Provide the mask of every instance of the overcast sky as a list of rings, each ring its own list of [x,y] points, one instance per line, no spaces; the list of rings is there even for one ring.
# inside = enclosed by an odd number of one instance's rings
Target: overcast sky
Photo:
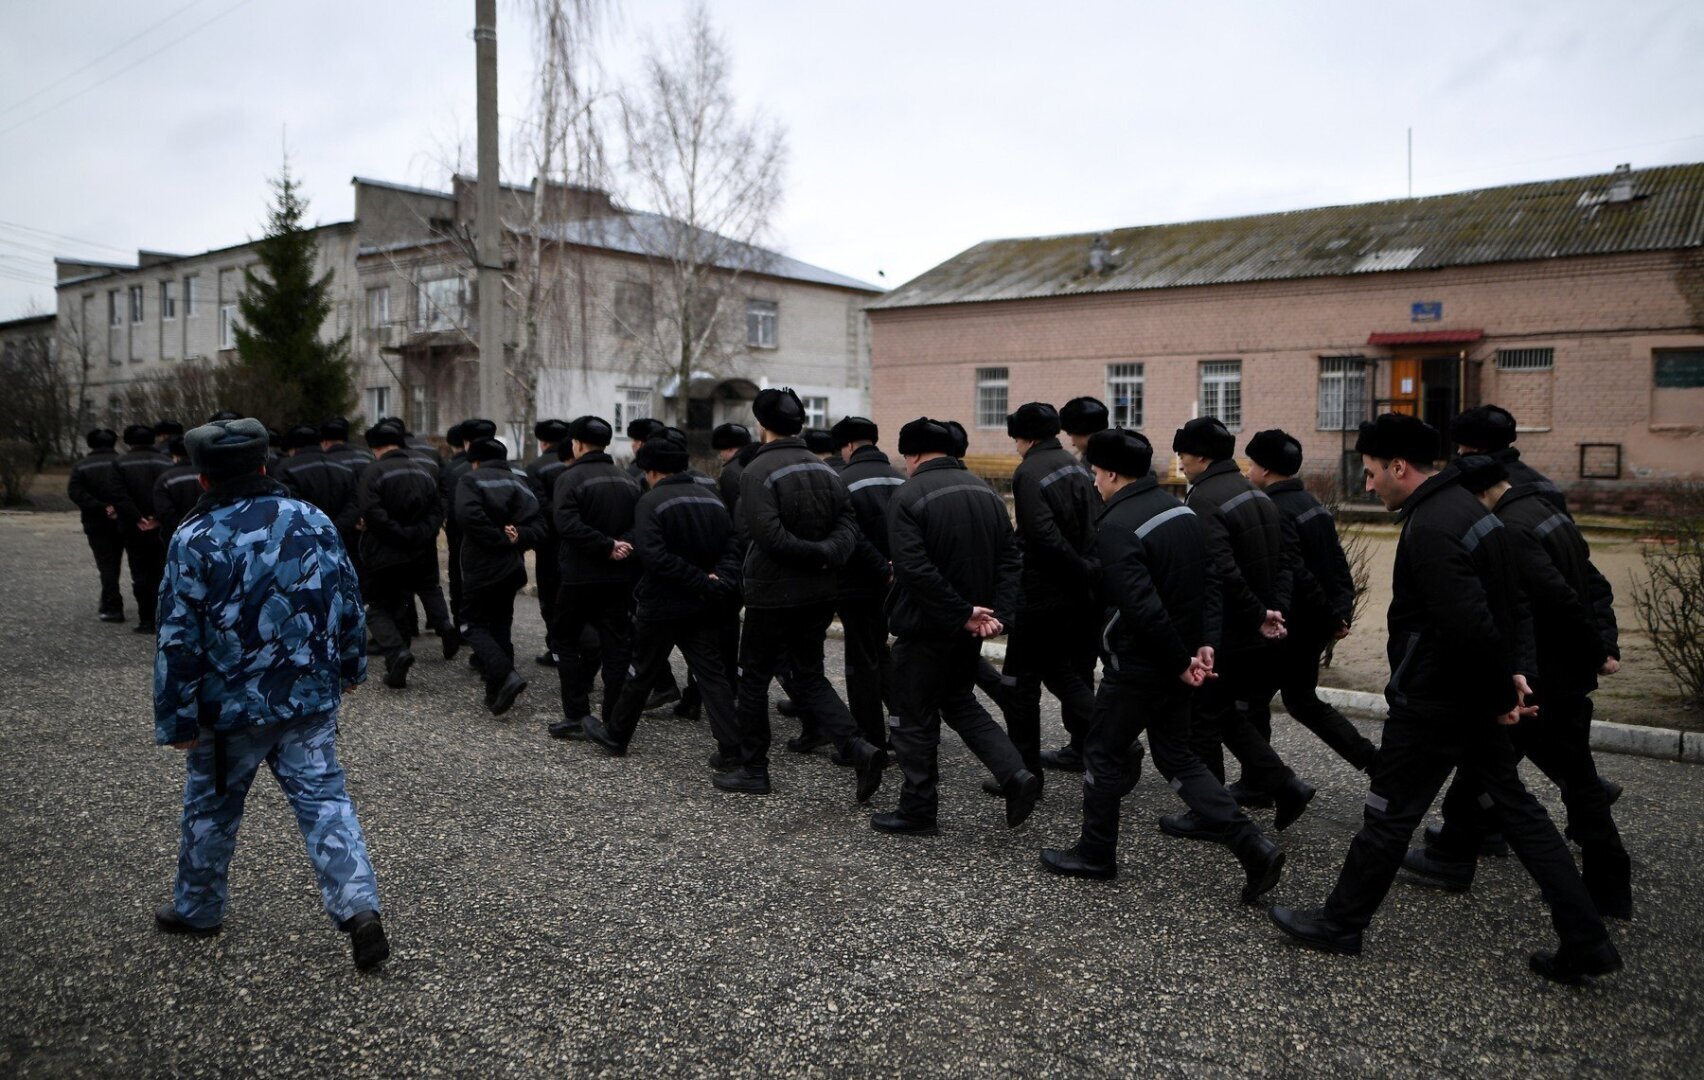
[[[772,240],[786,254],[870,281],[895,286],[985,238],[1078,231],[1400,197],[1407,193],[1405,130],[1413,125],[1415,195],[1704,158],[1704,4],[1647,0],[1510,2],[1019,3],[988,0],[871,0],[841,4],[716,0],[710,12],[732,47],[737,95],[786,124],[791,149],[785,201]],[[10,0],[0,5],[0,319],[52,304],[52,255],[127,261],[139,247],[187,253],[236,243],[259,233],[286,126],[293,162],[320,222],[350,217],[354,174],[441,187],[450,146],[471,141],[474,91],[473,0]],[[643,36],[679,23],[684,3],[628,0],[604,48],[612,80],[634,72]],[[506,119],[522,111],[534,60],[527,27],[514,0],[500,0],[500,85]]]

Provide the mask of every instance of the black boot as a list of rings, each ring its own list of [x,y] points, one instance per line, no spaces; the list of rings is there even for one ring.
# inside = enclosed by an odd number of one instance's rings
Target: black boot
[[[1243,903],[1254,903],[1278,884],[1285,861],[1285,854],[1270,840],[1250,824],[1245,834],[1231,845],[1234,852],[1245,872],[1245,884],[1241,892]]]
[[[1079,844],[1067,849],[1042,848],[1039,858],[1044,869],[1056,875],[1102,880],[1111,880],[1117,877],[1117,867],[1114,861],[1103,861],[1084,855]]]
[[[1199,818],[1192,810],[1176,815],[1166,815],[1159,818],[1159,826],[1162,832],[1175,837],[1224,844],[1229,842],[1229,832],[1221,827],[1213,826]]]
[[[795,702],[786,696],[777,700],[775,704],[776,711],[782,716],[790,718],[797,718],[799,715],[799,710]]]
[[[1006,802],[1006,820],[1009,828],[1015,828],[1023,823],[1032,813],[1042,794],[1043,786],[1041,778],[1025,769],[1020,769],[1002,786]]]
[[[882,785],[883,772],[890,761],[887,752],[858,737],[850,746],[850,753],[855,763],[856,775],[856,802],[866,803]]]
[[[1437,849],[1422,847],[1409,848],[1403,860],[1403,868],[1421,884],[1437,887],[1453,893],[1463,893],[1470,889],[1476,865],[1472,862],[1455,862],[1438,856]]]
[[[588,716],[582,720],[581,725],[584,737],[602,747],[612,756],[618,757],[625,756],[627,749],[627,743],[617,739],[596,716]]]
[[[494,692],[490,708],[493,715],[501,716],[512,707],[518,695],[527,688],[528,682],[512,669]]]
[[[577,739],[584,736],[584,726],[585,720],[590,718],[570,719],[565,718],[548,726],[548,732],[552,737],[560,739]]]
[[[939,831],[937,822],[932,819],[913,818],[897,811],[874,814],[870,819],[871,827],[877,831],[895,835],[911,835],[930,836],[937,835]]]
[[[718,789],[731,792],[761,795],[771,794],[771,785],[766,771],[760,771],[746,767],[741,767],[728,772],[716,774],[713,778],[713,785]]]
[[[1005,797],[1005,790],[1002,784],[997,780],[990,778],[982,782],[981,789],[984,793],[998,797]]]
[[[1316,793],[1316,788],[1293,775],[1272,793],[1275,806],[1274,829],[1281,831],[1285,829],[1299,818]]]
[[[369,910],[356,913],[339,927],[350,935],[353,961],[359,970],[368,970],[383,962],[389,956],[389,946],[378,913]]]
[[[463,643],[462,635],[456,625],[452,622],[446,622],[439,627],[439,632],[443,658],[447,661],[452,660],[459,651]]]
[[[163,932],[198,937],[216,936],[222,931],[222,923],[207,927],[199,927],[189,923],[176,913],[174,902],[168,901],[155,911],[155,926]]]
[[[386,686],[393,689],[405,689],[407,684],[407,674],[414,661],[414,656],[409,649],[403,648],[387,660],[383,681]]]
[[[671,684],[654,691],[647,701],[644,707],[644,711],[650,711],[681,700],[681,693],[679,687]]]
[[[1345,955],[1359,955],[1362,950],[1362,935],[1360,931],[1345,926],[1325,916],[1323,909],[1297,909],[1276,905],[1269,909],[1269,917],[1273,924],[1297,942],[1319,950]]]
[[[1529,966],[1535,972],[1553,981],[1570,984],[1580,984],[1589,976],[1600,976],[1614,973],[1623,969],[1624,964],[1612,942],[1605,940],[1601,945],[1581,952],[1571,952],[1565,948],[1556,951],[1544,950],[1535,953],[1530,957]]]
[[[820,730],[814,729],[806,731],[802,731],[801,735],[787,739],[786,748],[791,752],[802,754],[808,754],[821,747],[829,745],[832,740]]]
[[[127,621],[124,613],[122,609],[102,611],[99,615],[99,620],[103,622],[114,623],[123,623]]]
[[[1226,786],[1226,790],[1240,806],[1247,808],[1268,808],[1274,805],[1274,797],[1269,793],[1256,789],[1240,780]]]
[[[1055,750],[1043,750],[1040,754],[1040,761],[1043,768],[1079,773],[1084,772],[1084,763],[1082,751],[1073,743]]]

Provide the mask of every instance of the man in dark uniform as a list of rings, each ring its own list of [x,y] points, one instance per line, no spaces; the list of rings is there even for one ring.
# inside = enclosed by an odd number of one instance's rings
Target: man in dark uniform
[[[989,660],[979,654],[975,684],[1000,711],[1008,729],[1012,726],[1012,718],[1015,714],[1015,677],[1007,677]],[[968,453],[969,439],[967,430],[956,420],[946,419],[937,421],[945,426],[952,438],[951,456],[962,461]],[[1092,680],[1094,659],[1091,655],[1086,662],[1087,679]],[[991,794],[1000,795],[997,784],[985,783],[984,790]]]
[[[333,521],[346,546],[352,548],[360,543],[356,523],[361,515],[356,495],[359,477],[348,466],[332,459],[321,447],[319,429],[303,423],[285,432],[284,446],[287,456],[273,475],[293,497],[311,503]]]
[[[452,655],[448,643],[460,640],[438,585],[437,533],[443,523],[444,511],[436,474],[403,451],[403,434],[398,428],[381,423],[367,430],[365,440],[380,456],[362,473],[357,495],[364,574],[362,589],[369,606],[368,627],[386,659],[385,686],[395,689],[406,688],[407,674],[415,659],[400,628],[405,607],[412,607],[414,595],[420,595],[426,604],[428,618],[444,637],[447,655]]]
[[[625,432],[629,440],[631,452],[636,456],[626,467],[625,472],[643,491],[644,487],[643,471],[637,464],[636,455],[643,447],[647,440],[661,434],[667,427],[659,420],[647,417],[633,419],[628,425]]]
[[[110,429],[98,428],[87,433],[86,441],[89,451],[70,471],[67,495],[79,508],[83,530],[95,560],[100,582],[99,619],[104,622],[123,623],[125,619],[120,581],[124,548],[117,508],[126,495],[118,473],[117,434]]]
[[[1568,512],[1566,497],[1558,485],[1523,461],[1518,450],[1513,445],[1517,437],[1516,419],[1506,410],[1494,405],[1481,405],[1464,411],[1453,419],[1450,430],[1457,445],[1457,453],[1464,456],[1479,454],[1488,455],[1504,467],[1511,484],[1533,491],[1557,510]]]
[[[737,714],[741,734],[740,767],[718,773],[713,780],[718,789],[755,794],[769,794],[768,756],[771,737],[768,691],[771,680],[786,666],[801,712],[817,722],[856,769],[858,802],[866,801],[879,788],[887,754],[860,735],[845,705],[823,672],[823,643],[833,614],[838,572],[851,555],[857,539],[855,517],[840,475],[810,454],[799,437],[805,417],[803,404],[790,388],[761,390],[753,404],[763,443],[741,476],[740,528],[749,541],[742,573],[746,611],[741,642]]]
[[[1330,512],[1307,491],[1298,477],[1303,460],[1301,442],[1279,428],[1257,432],[1246,445],[1245,452],[1251,460],[1247,479],[1270,498],[1287,522],[1286,539],[1294,538],[1292,599],[1286,622],[1287,635],[1276,650],[1278,685],[1287,713],[1359,771],[1369,771],[1377,748],[1334,708],[1317,698],[1320,659],[1327,644],[1348,635],[1354,612],[1355,584]],[[1264,737],[1270,740],[1270,698],[1257,695],[1246,701],[1249,718]]]
[[[608,421],[590,415],[577,418],[568,426],[572,459],[556,479],[552,500],[553,523],[557,537],[560,569],[553,635],[563,648],[558,667],[563,719],[550,726],[550,734],[561,739],[579,736],[584,718],[591,714],[588,692],[591,681],[588,656],[575,646],[587,626],[596,629],[603,681],[602,717],[607,724],[625,681],[630,655],[630,616],[637,563],[630,559],[634,509],[640,494],[639,486],[606,452],[614,432]]]
[[[349,445],[348,440],[350,429],[349,421],[344,418],[336,417],[322,423],[320,430],[321,448],[329,460],[343,465],[351,471],[358,481],[365,468],[376,459],[373,451]]]
[[[537,547],[549,534],[529,478],[509,469],[506,447],[494,438],[481,438],[467,447],[466,457],[471,467],[458,481],[452,497],[452,511],[463,537],[461,548],[465,638],[480,661],[478,666],[486,684],[485,704],[495,716],[506,714],[528,682],[515,671],[511,633],[515,595],[526,582],[524,550]]]
[[[1091,436],[1109,427],[1109,414],[1106,406],[1096,398],[1086,396],[1070,399],[1059,411],[1062,431],[1067,435],[1075,452],[1081,457]]]
[[[939,724],[944,720],[995,777],[1005,798],[1007,825],[1014,828],[1028,818],[1041,794],[1041,777],[1027,769],[1018,750],[977,701],[973,693],[982,640],[1006,632],[1018,607],[1022,554],[1002,498],[953,455],[953,434],[941,423],[921,416],[902,427],[897,444],[910,476],[888,502],[888,533],[894,579],[887,603],[890,626],[896,637],[893,658],[897,714],[890,735],[904,779],[897,811],[873,815],[872,828],[888,833],[930,835],[937,833]]]
[[[1223,838],[1245,869],[1244,902],[1252,902],[1278,883],[1285,855],[1239,810],[1234,800],[1196,755],[1189,737],[1190,696],[1214,676],[1206,615],[1214,585],[1204,529],[1198,516],[1160,488],[1151,470],[1152,446],[1139,432],[1116,428],[1091,435],[1084,453],[1105,506],[1097,520],[1097,551],[1104,608],[1098,644],[1106,670],[1096,700],[1096,717],[1085,740],[1082,830],[1078,842],[1069,849],[1042,849],[1043,868],[1061,875],[1103,879],[1116,877],[1120,800],[1134,788],[1142,761],[1137,736],[1146,730],[1156,767],[1196,818]]]
[[[187,448],[181,435],[171,439],[166,447],[173,465],[161,473],[155,484],[152,500],[156,519],[160,524],[160,532],[167,543],[185,518],[198,502],[202,493],[199,482],[200,470],[189,461]]]
[[[1510,485],[1504,466],[1487,456],[1470,456],[1457,461],[1462,487],[1474,495],[1504,523],[1516,550],[1522,586],[1532,608],[1538,668],[1532,700],[1539,704],[1538,715],[1515,725],[1510,732],[1516,749],[1527,756],[1559,787],[1569,817],[1566,835],[1580,844],[1583,881],[1600,914],[1624,919],[1631,918],[1630,861],[1612,817],[1609,800],[1595,766],[1590,749],[1591,693],[1597,686],[1597,676],[1613,674],[1620,666],[1611,588],[1590,561],[1589,548],[1574,523],[1533,484]],[[1473,879],[1476,859],[1497,816],[1480,801],[1481,788],[1471,775],[1459,770],[1442,803],[1443,825],[1405,858],[1404,867],[1427,882],[1455,891],[1466,891]]]
[[[1293,582],[1292,555],[1284,543],[1285,520],[1270,499],[1250,484],[1233,459],[1234,437],[1216,417],[1201,417],[1176,430],[1172,445],[1191,484],[1186,505],[1202,520],[1217,588],[1208,593],[1207,634],[1215,648],[1214,677],[1193,696],[1192,734],[1197,756],[1221,784],[1224,779],[1224,749],[1229,748],[1243,766],[1242,784],[1274,797],[1275,827],[1281,831],[1297,820],[1316,790],[1296,776],[1261,735],[1238,702],[1270,699],[1278,684],[1276,645],[1285,635],[1284,612],[1289,606]],[[1162,817],[1161,828],[1172,836],[1219,841],[1223,835],[1192,814]]]
[[[893,702],[892,671],[888,640],[889,634],[884,604],[892,573],[888,539],[887,514],[889,500],[907,478],[876,445],[880,431],[874,422],[864,417],[847,417],[836,423],[831,432],[838,446],[850,452],[840,478],[846,486],[859,530],[859,547],[841,573],[837,609],[844,634],[844,669],[848,707],[865,739],[877,745],[885,745],[888,739],[887,704]]]
[[[683,441],[655,436],[640,451],[635,461],[646,474],[648,489],[636,504],[633,531],[634,558],[643,570],[634,589],[635,614],[630,674],[606,722],[589,715],[583,720],[584,735],[618,757],[625,754],[651,690],[668,667],[670,652],[678,646],[687,662],[721,755],[736,754],[739,741],[729,673],[723,666],[723,644],[720,639],[726,611],[737,593],[740,553],[728,512],[718,495],[689,476],[689,454]]]
[[[831,431],[817,427],[805,430],[802,435],[807,449],[825,463],[839,471],[845,468],[846,462],[842,455]]]
[[[172,441],[181,439],[185,432],[184,426],[180,423],[173,420],[162,420],[155,423],[153,427],[155,438],[155,447],[157,451],[169,457],[175,456],[171,450]]]
[[[1284,933],[1311,947],[1350,955],[1361,952],[1363,931],[1381,904],[1406,856],[1408,841],[1453,768],[1471,773],[1498,810],[1508,841],[1540,887],[1562,947],[1533,954],[1529,966],[1548,979],[1571,982],[1616,971],[1623,966],[1560,835],[1544,810],[1522,784],[1508,729],[1535,711],[1525,703],[1530,688],[1520,668],[1532,634],[1508,529],[1461,486],[1456,468],[1433,471],[1442,447],[1437,431],[1411,415],[1385,414],[1362,426],[1355,449],[1362,454],[1367,488],[1400,517],[1402,527],[1393,570],[1388,650],[1392,671],[1385,693],[1390,709],[1364,810],[1364,823],[1351,845],[1335,888],[1321,909],[1271,908],[1270,918]]]
[[[115,462],[125,496],[116,505],[120,533],[130,568],[133,596],[137,604],[139,621],[133,629],[137,633],[154,634],[156,601],[165,561],[165,539],[154,513],[153,490],[158,477],[172,466],[170,460],[155,450],[153,428],[143,425],[131,425],[125,429],[124,440],[129,450]]]
[[[471,465],[465,452],[450,463],[441,473],[440,482],[446,507],[446,523],[445,534],[448,557],[449,604],[452,617],[458,626],[462,623],[463,590],[461,553],[462,533],[448,508],[462,477],[470,471]],[[492,421],[475,418],[462,421],[458,426],[462,437],[470,447],[476,440],[496,438],[496,425]]]
[[[542,666],[553,667],[559,662],[559,646],[552,636],[556,598],[559,587],[558,545],[550,514],[547,510],[542,514],[546,532],[535,553],[536,583],[539,609],[546,631],[546,649],[534,661]],[[566,421],[546,418],[535,425],[534,434],[541,452],[525,469],[528,479],[541,508],[549,508],[556,478],[567,466],[565,454],[569,427]]]
[[[718,489],[730,513],[735,513],[738,500],[739,476],[745,465],[738,460],[742,449],[753,445],[751,433],[743,424],[725,423],[712,430],[711,445],[722,461],[722,470],[718,478]]]
[[[1041,777],[1043,765],[1074,772],[1082,769],[1081,741],[1093,717],[1093,683],[1082,678],[1083,657],[1094,655],[1097,606],[1095,597],[1094,524],[1100,502],[1087,469],[1059,443],[1060,417],[1049,403],[1031,402],[1007,417],[1007,432],[1022,458],[1012,478],[1017,529],[1023,550],[1022,593],[1017,621],[1008,637],[1004,674],[1015,680],[1009,733],[1030,771]],[[1060,701],[1068,742],[1064,748],[1043,753],[1040,744],[1040,705],[1043,686]]]

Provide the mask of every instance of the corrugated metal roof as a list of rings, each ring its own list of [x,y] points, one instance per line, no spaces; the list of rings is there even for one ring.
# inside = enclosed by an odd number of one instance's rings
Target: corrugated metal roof
[[[881,309],[1424,269],[1583,255],[1683,249],[1704,246],[1704,164],[1687,164],[1410,199],[1175,224],[1119,229],[1104,233],[985,241],[866,305]],[[1091,244],[1104,234],[1107,268],[1091,270]],[[1611,193],[1618,180],[1631,183],[1631,198],[1618,202]]]

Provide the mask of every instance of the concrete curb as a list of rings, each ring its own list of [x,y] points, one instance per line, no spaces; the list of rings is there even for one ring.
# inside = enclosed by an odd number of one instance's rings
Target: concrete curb
[[[1592,749],[1598,751],[1704,764],[1704,732],[1684,732],[1674,729],[1648,727],[1593,720],[1590,738]],[[1320,699],[1352,717],[1383,722],[1388,716],[1388,705],[1382,694],[1321,686],[1317,691]],[[984,642],[982,650],[983,656],[994,662],[1003,661],[1007,650],[1003,642]],[[844,634],[837,620],[828,628],[829,637],[840,637]]]

